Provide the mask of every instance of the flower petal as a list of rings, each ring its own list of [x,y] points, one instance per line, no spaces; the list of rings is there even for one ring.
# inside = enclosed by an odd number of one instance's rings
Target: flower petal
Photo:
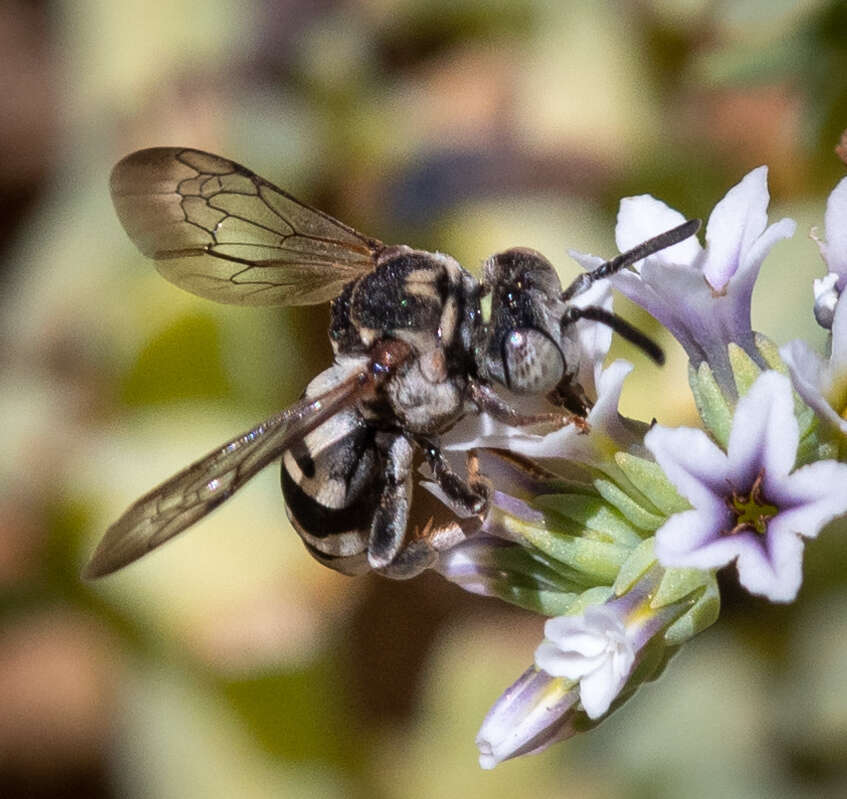
[[[766,597],[775,602],[789,602],[795,598],[802,582],[802,566],[803,542],[798,536],[781,530],[772,519],[769,524],[766,540],[755,534],[744,535],[737,562],[739,581],[749,592]]]
[[[616,228],[616,242],[622,253],[659,234],[667,231],[685,222],[685,216],[650,195],[641,195],[621,199]],[[702,248],[696,236],[692,236],[651,256],[647,260],[665,264],[678,264],[691,265],[702,255]],[[640,272],[644,261],[639,261],[633,267]]]
[[[609,654],[604,651],[605,641],[594,639],[593,643],[598,652],[592,655],[584,655],[571,650],[565,651],[558,645],[550,641],[543,641],[535,650],[535,665],[552,676],[559,677],[564,677],[571,680],[578,680],[595,671],[609,658]],[[582,646],[587,649],[583,640]]]
[[[729,528],[729,512],[725,508],[721,515],[697,510],[684,511],[670,517],[656,532],[655,549],[656,556],[661,564],[666,567],[694,568],[706,571],[722,567],[731,562],[738,555],[738,544],[734,541],[735,536],[721,537],[721,532]]]
[[[726,456],[703,431],[691,428],[666,428],[656,424],[645,436],[644,443],[678,491],[696,507],[706,511],[715,512],[722,507],[721,497],[725,494],[727,487],[728,462]]]
[[[827,523],[847,512],[847,465],[833,460],[824,460],[815,462],[800,468],[787,477],[771,482],[766,477],[765,491],[770,501],[779,503],[780,513],[769,523],[769,530],[775,525],[793,534],[813,539]]]
[[[455,425],[443,439],[444,450],[465,450],[475,448],[488,448],[505,449],[529,458],[564,460],[591,465],[598,465],[608,462],[617,450],[631,450],[639,444],[640,437],[621,419],[618,408],[623,381],[633,368],[628,361],[618,360],[602,371],[597,384],[598,399],[586,418],[591,430],[586,436],[575,425],[565,425],[545,435],[533,434],[497,421],[487,414],[467,415]]]
[[[749,490],[760,472],[773,479],[786,476],[794,466],[799,439],[799,427],[796,419],[790,381],[784,376],[772,370],[761,374],[747,393],[739,400],[734,416],[727,449],[731,480],[734,488],[742,493]]]
[[[569,711],[577,702],[579,695],[575,687],[563,684],[561,679],[552,677],[532,667],[510,686],[491,708],[485,718],[476,739],[480,753],[479,760],[481,768],[490,769],[504,760],[523,754],[540,751],[555,742],[568,737],[574,732],[569,726]]]
[[[830,272],[835,272],[839,274],[838,288],[841,292],[847,283],[847,178],[842,178],[828,198],[825,216],[825,228],[826,242],[820,246]]]
[[[707,281],[717,291],[721,291],[736,272],[744,256],[765,229],[767,222],[767,209],[769,201],[767,186],[767,167],[761,166],[750,172],[718,202],[709,218],[705,235],[707,244],[703,271]]]
[[[819,325],[827,330],[832,328],[834,315],[840,293],[837,288],[840,276],[837,272],[828,272],[824,277],[813,279],[813,285],[814,303],[813,310],[815,318]]]
[[[834,385],[847,379],[847,302],[838,302],[835,308],[832,325],[832,347],[830,359],[829,375],[831,384],[830,389],[837,391],[841,387]]]
[[[762,234],[742,255],[737,272],[732,281],[731,291],[737,295],[739,303],[744,297],[744,304],[749,308],[753,287],[763,261],[769,252],[778,241],[792,237],[796,231],[796,222],[789,218],[783,218],[766,229]],[[749,319],[745,319],[745,324],[749,327]]]
[[[607,658],[603,665],[580,680],[580,700],[587,715],[593,719],[599,718],[605,714],[625,683],[634,660],[634,654],[630,651],[629,656],[619,663],[615,663],[612,658]]]
[[[803,400],[813,409],[818,416],[843,434],[847,436],[847,420],[843,419],[834,409],[824,393],[828,393],[829,373],[829,366],[820,355],[809,347],[807,343],[801,340],[793,340],[780,349],[780,355],[788,367],[794,387]],[[847,322],[847,311],[843,317]]]

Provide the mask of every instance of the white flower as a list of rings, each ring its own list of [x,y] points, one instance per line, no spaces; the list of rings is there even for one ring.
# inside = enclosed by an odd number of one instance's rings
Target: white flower
[[[790,383],[786,377],[771,371],[761,374],[747,394],[738,401],[725,454],[701,429],[653,427],[644,441],[671,482],[694,508],[673,515],[656,533],[656,556],[665,567],[719,568],[735,560],[740,582],[748,591],[782,602],[794,600],[802,581],[803,537],[814,538],[826,523],[847,512],[847,465],[829,460],[815,462],[793,471],[799,439]]]
[[[610,605],[588,606],[581,616],[563,616],[548,620],[545,625],[545,639],[535,651],[536,666],[551,675],[579,681],[582,706],[589,717],[595,720],[606,713],[628,678],[635,660],[636,650],[619,611]]]

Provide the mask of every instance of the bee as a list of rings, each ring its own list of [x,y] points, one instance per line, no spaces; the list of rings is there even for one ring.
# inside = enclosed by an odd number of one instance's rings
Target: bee
[[[167,280],[203,298],[239,305],[307,305],[331,302],[330,338],[335,362],[308,384],[300,401],[221,446],[141,497],[108,529],[83,573],[88,578],[109,574],[161,545],[211,512],[272,461],[280,459],[282,491],[287,514],[310,554],[326,566],[351,575],[373,570],[394,578],[411,577],[436,562],[437,546],[432,528],[414,536],[407,533],[416,455],[429,465],[433,478],[453,508],[469,516],[484,513],[490,487],[472,468],[463,476],[453,468],[439,447],[439,437],[464,415],[484,412],[511,425],[575,423],[583,427],[588,403],[574,377],[580,360],[573,329],[580,319],[603,323],[662,363],[663,353],[652,340],[617,316],[601,307],[579,307],[570,301],[599,280],[695,233],[700,223],[693,219],[580,276],[564,291],[552,264],[537,251],[516,247],[488,258],[480,282],[448,255],[384,244],[305,204],[233,161],[189,148],[152,148],[129,154],[114,167],[109,185],[117,214],[129,237]],[[517,394],[547,395],[558,407],[558,411],[525,415],[496,393],[495,384]],[[482,298],[489,296],[491,312],[483,314]]]

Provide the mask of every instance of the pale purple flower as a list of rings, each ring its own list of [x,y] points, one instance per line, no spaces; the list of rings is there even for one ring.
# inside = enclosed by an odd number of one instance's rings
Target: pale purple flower
[[[837,185],[828,198],[825,216],[825,241],[818,240],[819,249],[827,265],[828,275],[814,281],[814,295],[815,299],[814,310],[816,319],[821,326],[829,329],[832,325],[836,304],[847,283],[847,178],[843,178]]]
[[[586,714],[594,720],[605,714],[629,677],[636,655],[635,645],[627,630],[624,619],[614,607],[607,605],[588,606],[582,615],[557,617],[547,621],[544,629],[545,639],[535,651],[535,665],[551,675],[579,681],[581,702]]]
[[[789,368],[794,386],[803,399],[830,428],[837,431],[843,436],[847,436],[847,419],[843,418],[847,410],[847,303],[838,302],[832,323],[831,355],[825,360],[804,341],[795,340],[781,348],[780,354]]]
[[[694,367],[706,360],[719,383],[731,393],[735,391],[726,346],[731,342],[738,344],[758,363],[762,360],[756,349],[750,318],[751,297],[754,283],[764,258],[776,241],[793,235],[796,225],[787,217],[767,228],[767,167],[759,167],[751,172],[716,205],[707,224],[705,249],[694,236],[658,252],[635,265],[634,270],[624,270],[611,277],[612,285],[655,317],[681,342]],[[651,196],[643,195],[622,199],[615,233],[618,247],[624,251],[683,222],[686,217]],[[572,252],[573,256],[588,270],[595,265],[595,258]]]
[[[480,754],[479,763],[483,769],[490,769],[505,760],[521,755],[539,752],[556,742],[572,736],[575,732],[572,711],[579,699],[579,692],[574,684],[531,667],[503,693],[487,714],[477,736],[476,741]]]
[[[760,375],[747,394],[739,400],[734,416],[726,454],[703,431],[687,428],[669,429],[656,425],[644,439],[665,474],[694,508],[672,515],[656,534],[655,552],[661,564],[667,567],[690,567],[705,570],[718,568],[735,560],[740,582],[748,591],[782,602],[794,600],[802,580],[803,538],[815,538],[824,525],[847,511],[847,465],[830,460],[819,461],[793,470],[800,438],[789,380],[779,373],[769,371]]]

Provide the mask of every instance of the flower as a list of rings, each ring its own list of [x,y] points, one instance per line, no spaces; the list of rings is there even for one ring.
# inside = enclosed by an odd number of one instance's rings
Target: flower
[[[826,239],[818,242],[819,249],[827,265],[828,271],[837,275],[837,289],[839,293],[843,290],[847,281],[847,176],[839,182],[831,193],[827,201],[824,226]]]
[[[545,625],[545,639],[536,650],[534,663],[497,701],[486,716],[477,738],[482,768],[491,768],[507,758],[541,751],[552,744],[595,726],[615,702],[619,704],[633,694],[639,685],[657,676],[676,647],[665,638],[675,622],[695,607],[708,588],[702,581],[679,580],[680,574],[668,580],[669,591],[663,591],[667,577],[651,557],[643,564],[646,569],[632,586],[618,597],[609,589],[606,600],[581,606],[581,610],[549,619]]]
[[[738,402],[725,454],[703,431],[687,428],[669,429],[656,425],[644,439],[666,476],[694,507],[674,514],[656,531],[656,553],[661,565],[714,569],[736,561],[740,583],[749,591],[779,602],[793,601],[801,585],[802,537],[814,538],[825,524],[847,511],[847,466],[827,459],[793,470],[800,438],[789,380],[777,372],[765,371]]]
[[[815,318],[822,327],[828,329],[832,327],[836,304],[847,282],[847,178],[843,178],[837,185],[828,198],[825,216],[825,241],[816,239],[821,253],[827,265],[828,271],[824,277],[814,281],[814,310]],[[811,235],[816,238],[814,230]]]
[[[750,319],[750,309],[753,286],[764,258],[776,241],[793,235],[796,224],[787,217],[767,228],[767,167],[759,167],[751,172],[716,205],[707,224],[705,250],[694,236],[658,252],[635,265],[635,270],[624,270],[609,278],[613,286],[653,315],[680,341],[695,368],[704,361],[709,363],[720,385],[732,395],[735,391],[727,351],[729,342],[737,343],[760,364],[764,365],[755,345]],[[623,198],[620,205],[616,233],[618,247],[623,251],[684,222],[683,216],[651,195]],[[595,265],[594,258],[572,251],[572,256],[588,270]]]
[[[544,435],[535,434],[497,421],[485,414],[468,416],[457,424],[444,439],[444,447],[448,450],[467,450],[481,447],[504,449],[526,457],[545,460],[571,461],[593,466],[601,466],[609,462],[617,451],[641,451],[640,443],[644,428],[619,414],[618,407],[624,379],[632,370],[632,365],[624,360],[618,360],[598,372],[596,400],[586,419],[589,429],[587,435],[574,425],[564,425]]]
[[[551,675],[579,681],[581,701],[586,714],[594,720],[605,714],[627,680],[635,660],[636,650],[621,616],[609,605],[588,606],[581,616],[562,616],[548,620],[544,627],[545,639],[535,651],[535,665]]]
[[[831,429],[847,437],[847,419],[843,418],[847,410],[847,303],[837,303],[832,321],[832,332],[831,353],[828,359],[823,358],[804,341],[794,340],[780,349],[780,354],[787,365],[795,388],[802,398]]]
[[[476,742],[480,752],[479,763],[483,769],[490,769],[503,761],[520,755],[539,752],[556,742],[568,738],[576,732],[572,725],[572,711],[579,699],[579,693],[574,684],[531,667],[506,690],[488,712],[477,735]]]

